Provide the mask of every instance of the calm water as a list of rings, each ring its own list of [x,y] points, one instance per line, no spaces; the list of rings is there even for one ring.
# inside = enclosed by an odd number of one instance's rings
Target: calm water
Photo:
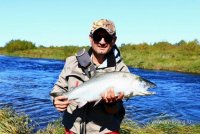
[[[38,59],[20,58],[12,57],[0,56],[0,108],[6,105],[11,106],[19,112],[24,112],[29,115],[32,120],[38,123],[37,129],[46,127],[47,124],[61,116],[55,109],[52,105],[49,95],[50,91],[57,79],[60,72],[63,67],[64,63],[63,61]],[[135,97],[129,100],[124,102],[126,110],[126,117],[135,121],[140,124],[145,124],[151,121],[158,119],[170,119],[174,120],[176,119],[180,120],[185,123],[191,124],[200,123],[200,75],[182,73],[161,71],[157,71],[145,70],[130,68],[131,72],[141,76],[157,84],[157,88],[152,89],[152,91],[156,91],[157,94],[152,96],[139,97]]]

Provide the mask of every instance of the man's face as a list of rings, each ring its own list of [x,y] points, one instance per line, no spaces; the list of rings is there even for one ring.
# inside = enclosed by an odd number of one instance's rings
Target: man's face
[[[96,54],[104,55],[110,52],[110,51],[115,43],[116,39],[116,37],[114,37],[107,33],[107,31],[103,29],[100,29],[96,30],[90,38],[91,44],[93,49]]]

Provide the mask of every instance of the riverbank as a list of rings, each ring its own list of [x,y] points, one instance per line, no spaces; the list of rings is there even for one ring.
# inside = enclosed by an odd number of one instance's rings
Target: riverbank
[[[185,45],[172,45],[168,43],[164,42],[161,43],[158,43],[153,45],[149,45],[145,43],[139,44],[133,45],[135,44],[125,44],[118,48],[122,51],[121,52],[122,56],[125,63],[131,67],[138,68],[156,70],[163,70],[174,71],[190,73],[196,73],[200,74],[200,45],[189,43]],[[66,46],[64,47],[38,47],[34,49],[24,50],[11,52],[7,52],[6,49],[2,48],[0,50],[0,54],[2,55],[13,56],[22,57],[39,58],[56,59],[61,60],[65,60],[66,57],[73,55],[79,50],[82,48],[87,48],[88,50],[89,46],[82,47],[74,46]]]
[[[124,120],[121,125],[120,130],[120,134],[199,134],[200,132],[200,125],[187,125],[178,121],[167,120],[159,121],[155,121],[148,124],[144,126],[140,126],[133,122],[134,121]],[[64,128],[62,127],[61,120],[60,122],[59,120],[52,123],[49,123],[47,127],[45,129],[41,130],[38,131],[37,134],[45,134],[54,132],[52,133],[54,134],[63,134]]]
[[[22,113],[18,113],[13,110],[14,109],[8,108],[1,108],[0,111],[0,133],[7,134],[12,134],[10,133],[17,134],[30,134],[34,133],[39,134],[45,134],[49,133],[54,134],[63,134],[64,130],[64,128],[61,123],[61,120],[58,120],[48,124],[49,125],[45,128],[40,130],[36,130],[36,132],[34,132],[34,128],[36,124],[32,122],[28,116]],[[121,123],[120,132],[122,134],[172,134],[199,134],[200,132],[200,126],[199,124],[193,125],[187,125],[181,122],[177,121],[172,121],[168,120],[162,121],[155,121],[148,124],[144,126],[139,126],[135,123],[132,121],[124,120],[122,124]]]

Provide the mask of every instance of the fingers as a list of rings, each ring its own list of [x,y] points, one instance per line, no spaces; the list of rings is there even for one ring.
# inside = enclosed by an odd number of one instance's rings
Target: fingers
[[[65,108],[56,108],[58,111],[63,112],[67,109]]]
[[[115,98],[115,95],[112,89],[108,89],[103,95],[103,100],[107,103],[112,103],[113,99],[114,96]]]
[[[107,103],[112,103],[117,101],[118,100],[122,100],[124,96],[124,94],[125,93],[121,92],[117,95],[115,95],[115,93],[113,89],[108,89],[102,96],[103,100]]]
[[[68,105],[71,103],[67,100],[67,98],[63,96],[57,96],[59,97],[55,97],[54,100],[54,105],[58,111],[62,112],[66,110]]]

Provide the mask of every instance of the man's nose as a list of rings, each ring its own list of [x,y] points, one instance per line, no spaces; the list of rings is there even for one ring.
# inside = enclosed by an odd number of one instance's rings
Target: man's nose
[[[99,44],[106,44],[106,42],[104,38],[102,37],[100,41],[99,40]]]

